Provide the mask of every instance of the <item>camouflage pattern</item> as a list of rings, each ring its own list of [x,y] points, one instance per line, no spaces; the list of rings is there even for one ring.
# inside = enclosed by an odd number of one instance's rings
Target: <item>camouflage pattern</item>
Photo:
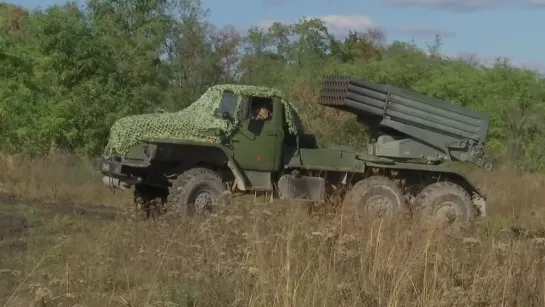
[[[144,114],[125,117],[116,121],[111,128],[109,141],[105,149],[105,156],[123,155],[133,146],[143,139],[162,138],[170,138],[209,142],[210,141],[218,141],[217,137],[203,134],[204,131],[211,129],[221,129],[229,136],[238,124],[238,119],[232,122],[215,116],[215,111],[221,103],[222,95],[225,90],[231,91],[240,97],[235,114],[240,106],[242,96],[257,96],[269,98],[275,96],[280,97],[285,107],[285,115],[290,133],[299,134],[303,132],[303,126],[296,108],[292,103],[286,100],[284,95],[279,90],[267,87],[229,84],[211,86],[199,99],[181,111],[175,112]]]

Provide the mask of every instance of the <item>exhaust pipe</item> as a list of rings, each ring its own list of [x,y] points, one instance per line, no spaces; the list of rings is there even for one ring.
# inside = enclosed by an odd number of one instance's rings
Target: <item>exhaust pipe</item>
[[[120,179],[108,176],[104,176],[103,178],[103,182],[107,187],[112,188],[116,188],[122,190],[128,190],[132,186],[142,182],[142,178],[138,177],[122,179]]]

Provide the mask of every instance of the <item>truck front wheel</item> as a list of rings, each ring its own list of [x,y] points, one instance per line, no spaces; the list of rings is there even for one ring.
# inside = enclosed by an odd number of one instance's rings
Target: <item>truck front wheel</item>
[[[195,215],[201,215],[207,213],[213,212],[223,199],[227,190],[221,176],[215,171],[205,168],[194,168],[186,171],[176,178],[169,189],[169,193],[167,200],[169,204],[178,206],[179,211],[182,217],[191,217]]]
[[[403,193],[394,181],[386,177],[380,176],[373,176],[357,182],[347,194],[344,199],[344,206],[354,207],[357,211],[362,212],[367,216],[374,218],[376,217],[397,215],[406,211],[405,200]]]

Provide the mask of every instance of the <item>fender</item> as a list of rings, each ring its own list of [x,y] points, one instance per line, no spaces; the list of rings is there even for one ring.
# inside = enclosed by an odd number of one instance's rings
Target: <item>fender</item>
[[[158,158],[163,155],[169,155],[168,149],[162,145],[169,144],[179,146],[187,146],[214,149],[221,151],[226,159],[226,165],[232,172],[235,178],[235,184],[237,188],[243,191],[247,191],[247,186],[243,176],[239,167],[233,158],[232,152],[226,148],[223,144],[212,141],[208,142],[187,140],[155,138],[153,139],[146,139],[141,141],[150,145],[148,149],[150,161]]]

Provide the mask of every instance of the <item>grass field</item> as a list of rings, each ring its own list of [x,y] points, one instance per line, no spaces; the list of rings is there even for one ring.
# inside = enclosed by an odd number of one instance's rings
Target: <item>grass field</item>
[[[465,233],[442,230],[408,221],[356,221],[337,206],[311,214],[303,204],[284,202],[269,203],[265,198],[246,197],[238,199],[225,211],[200,222],[179,223],[173,215],[154,221],[144,221],[136,217],[132,209],[130,192],[111,191],[102,185],[100,176],[93,174],[88,164],[76,158],[58,155],[36,160],[20,160],[7,157],[0,158],[0,306],[541,306],[545,305],[545,189],[545,178],[537,175],[519,176],[509,172],[476,173],[470,175],[488,195],[488,218],[482,221],[475,230]]]

